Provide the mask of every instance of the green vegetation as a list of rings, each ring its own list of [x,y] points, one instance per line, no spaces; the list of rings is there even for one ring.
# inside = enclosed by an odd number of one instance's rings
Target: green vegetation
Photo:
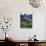
[[[32,21],[25,20],[21,20],[20,26],[22,27],[20,28],[32,28]]]

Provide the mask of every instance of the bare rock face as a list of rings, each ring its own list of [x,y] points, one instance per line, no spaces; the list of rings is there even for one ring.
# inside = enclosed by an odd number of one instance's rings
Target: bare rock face
[[[40,6],[41,0],[29,0],[30,5],[32,5],[32,7],[37,8]]]

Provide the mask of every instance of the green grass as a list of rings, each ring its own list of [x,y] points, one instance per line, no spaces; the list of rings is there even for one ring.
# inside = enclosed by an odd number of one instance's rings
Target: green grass
[[[20,25],[21,27],[22,28],[32,28],[32,21],[22,20],[21,21]]]

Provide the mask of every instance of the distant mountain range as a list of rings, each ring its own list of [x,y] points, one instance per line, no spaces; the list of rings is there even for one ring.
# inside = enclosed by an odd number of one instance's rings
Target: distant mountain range
[[[24,19],[25,20],[32,21],[32,14],[26,15],[28,14],[23,14],[25,15],[21,14],[21,19],[23,20]]]

